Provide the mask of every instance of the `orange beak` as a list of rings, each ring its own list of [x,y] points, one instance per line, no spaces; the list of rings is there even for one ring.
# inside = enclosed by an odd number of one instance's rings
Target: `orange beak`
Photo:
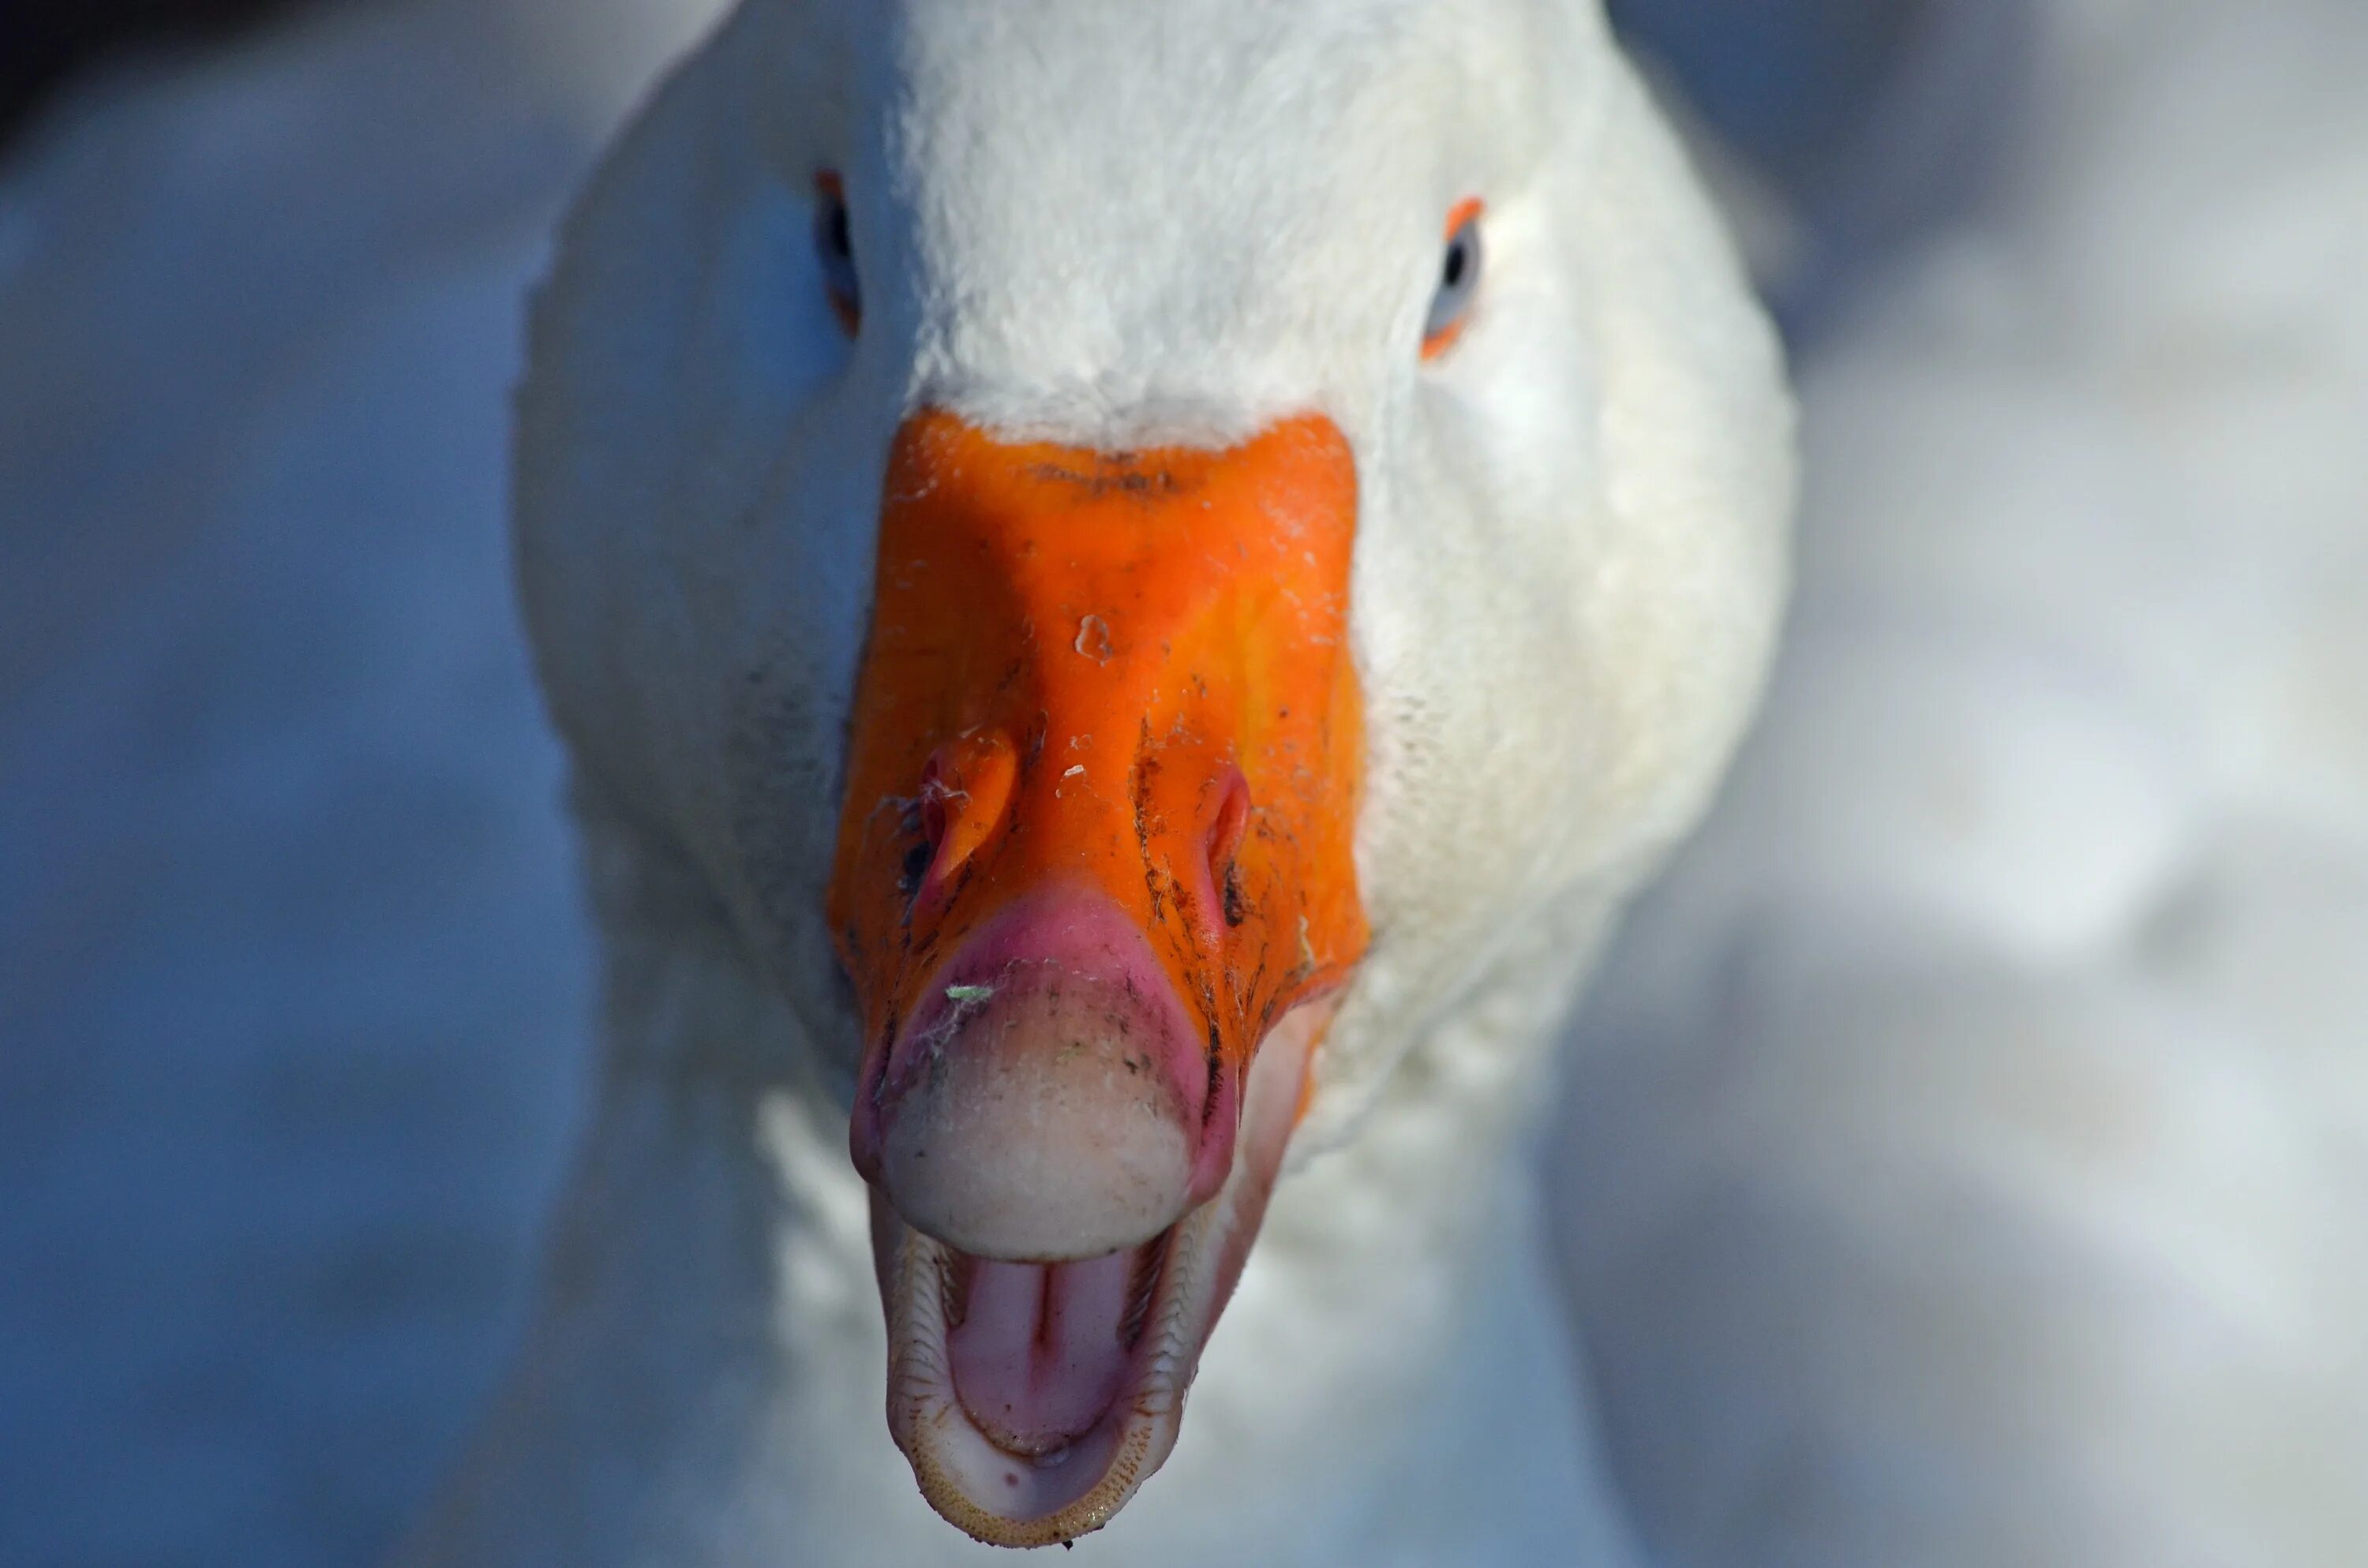
[[[1147,1292],[1162,1290],[1162,1251],[1204,1205],[1254,1229],[1298,1096],[1306,1041],[1296,1042],[1281,1130],[1242,1137],[1252,1060],[1286,1014],[1341,983],[1369,939],[1352,861],[1362,751],[1359,690],[1345,635],[1357,489],[1349,443],[1326,418],[1294,417],[1231,449],[1112,452],[997,441],[944,412],[919,412],[896,435],[883,490],[873,626],[857,691],[829,914],[868,1030],[850,1145],[875,1193],[892,1320],[927,1309],[897,1295],[894,1235],[928,1240],[960,1312],[940,1326],[963,1410],[987,1439],[985,1467],[1048,1462],[1122,1417]],[[986,1540],[1062,1539],[1099,1523],[1116,1503],[1067,1496],[1105,1467],[1081,1463],[1034,1501],[905,1444],[933,1503]],[[1248,1242],[1208,1243],[1227,1287]],[[1256,1143],[1256,1202],[1230,1194]],[[1158,1460],[1136,1450],[1125,1489]],[[1049,1333],[1060,1364],[1040,1365]]]

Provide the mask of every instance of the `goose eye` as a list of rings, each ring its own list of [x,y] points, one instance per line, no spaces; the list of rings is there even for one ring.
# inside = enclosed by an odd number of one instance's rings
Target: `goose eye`
[[[842,181],[835,172],[825,171],[816,176],[817,199],[814,221],[814,243],[833,311],[848,334],[856,332],[860,318],[860,296]]]
[[[1483,253],[1479,223],[1480,202],[1468,199],[1451,214],[1438,282],[1425,323],[1422,356],[1429,359],[1444,352],[1460,334],[1475,298],[1482,273]]]

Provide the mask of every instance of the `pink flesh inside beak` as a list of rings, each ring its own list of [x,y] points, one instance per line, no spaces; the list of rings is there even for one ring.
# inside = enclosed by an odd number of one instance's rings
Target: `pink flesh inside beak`
[[[1021,1548],[1070,1540],[1107,1523],[1172,1450],[1198,1360],[1254,1241],[1297,1116],[1310,1051],[1331,1009],[1327,999],[1295,1008],[1265,1039],[1248,1074],[1242,1120],[1218,1191],[1149,1240],[1091,1258],[1010,1262],[967,1254],[907,1224],[875,1183],[871,1203],[874,1252],[890,1331],[888,1422],[928,1500],[949,1521],[986,1543]]]

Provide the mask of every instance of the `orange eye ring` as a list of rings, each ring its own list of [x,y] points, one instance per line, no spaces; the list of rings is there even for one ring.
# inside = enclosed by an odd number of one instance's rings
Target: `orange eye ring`
[[[1442,262],[1440,280],[1427,313],[1421,356],[1425,361],[1435,360],[1452,347],[1465,329],[1480,282],[1483,255],[1479,221],[1485,210],[1483,200],[1474,197],[1463,199],[1450,211],[1444,228],[1445,255]]]

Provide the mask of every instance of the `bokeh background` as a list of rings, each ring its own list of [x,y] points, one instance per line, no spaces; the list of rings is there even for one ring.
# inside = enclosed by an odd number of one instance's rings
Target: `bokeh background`
[[[1614,0],[1732,210],[1800,366],[1811,474],[1797,625],[1764,724],[1715,819],[1607,966],[1551,1161],[1568,1275],[1616,1470],[1653,1557],[1674,1563],[2359,1564],[2368,1543],[2368,6],[2332,0]],[[521,299],[569,187],[651,75],[711,21],[717,0],[17,0],[0,14],[0,1563],[28,1568],[366,1563],[385,1551],[445,1462],[520,1325],[536,1230],[585,1108],[589,977],[558,778],[509,609],[502,526],[504,422]]]

